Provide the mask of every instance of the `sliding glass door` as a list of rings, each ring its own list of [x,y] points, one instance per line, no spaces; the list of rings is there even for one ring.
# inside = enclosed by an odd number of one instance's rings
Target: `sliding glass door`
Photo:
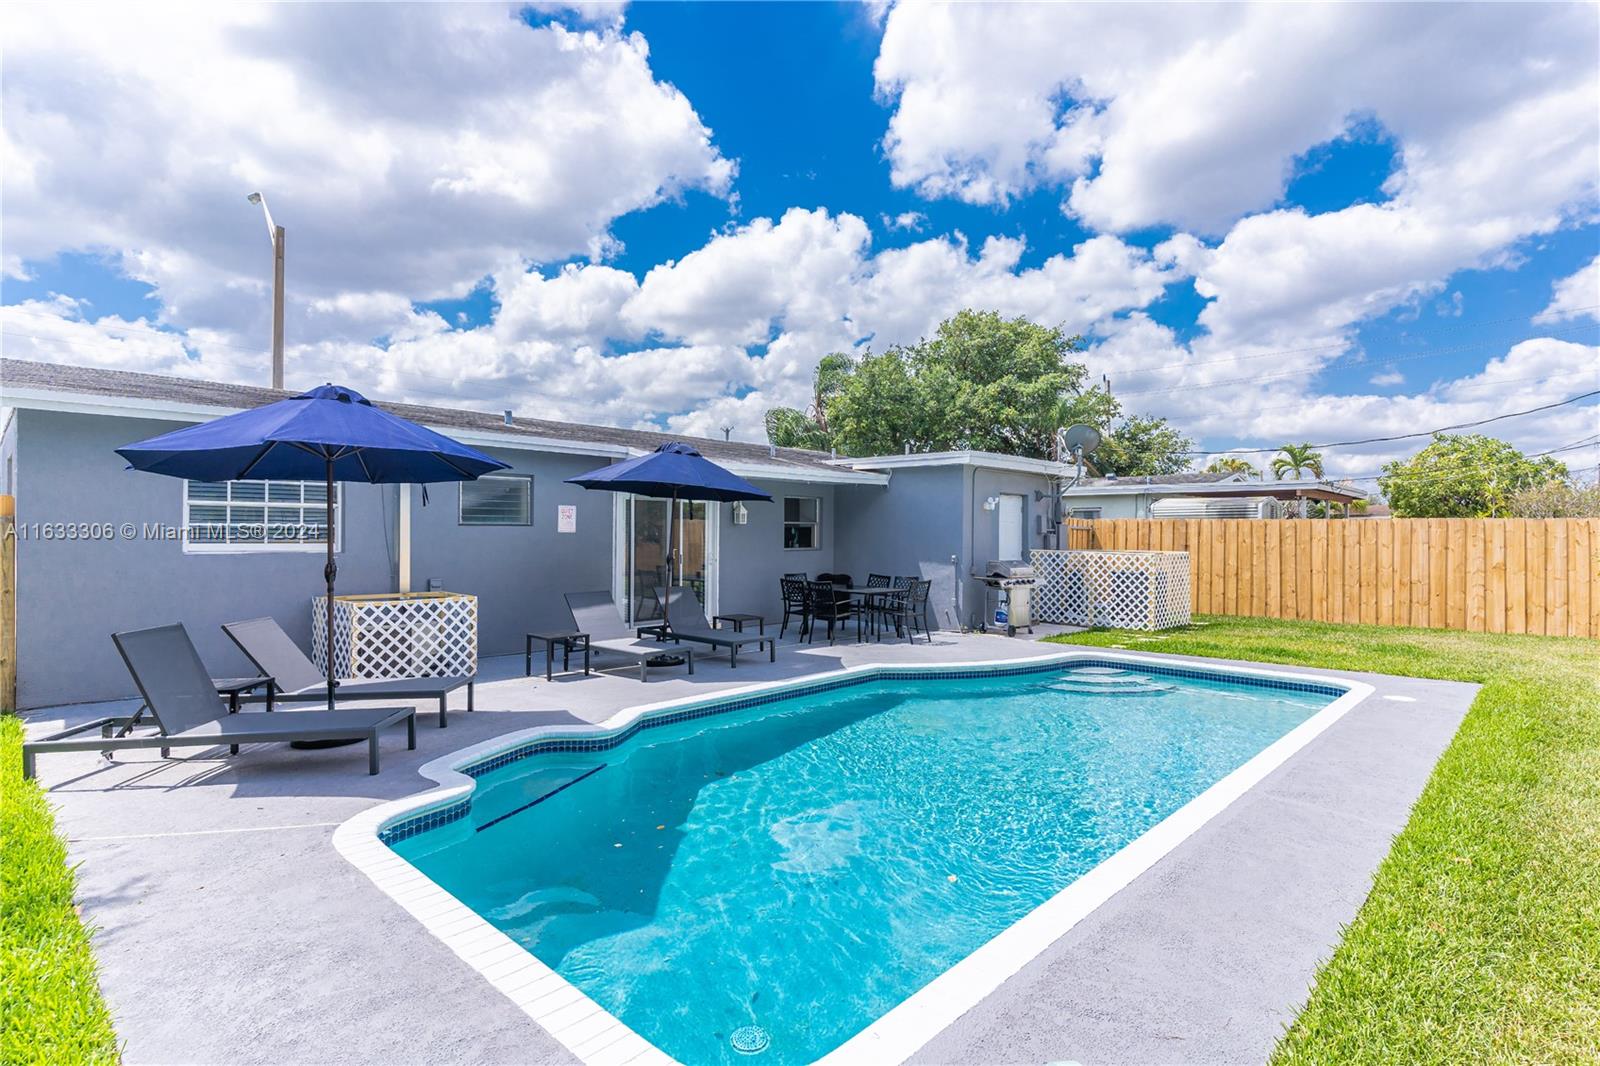
[[[690,589],[707,616],[715,610],[716,556],[718,505],[697,501],[677,501],[672,540],[673,564],[669,575],[666,560],[666,531],[670,500],[623,495],[618,502],[614,593],[629,623],[649,621],[661,616],[657,590],[668,585]]]

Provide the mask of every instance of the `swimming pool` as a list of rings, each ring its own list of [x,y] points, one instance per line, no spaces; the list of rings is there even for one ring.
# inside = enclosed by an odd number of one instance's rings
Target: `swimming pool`
[[[682,1062],[808,1062],[839,1049],[868,1060],[908,1053],[954,993],[972,992],[973,962],[1010,972],[1120,884],[1113,869],[1143,844],[1148,865],[1190,830],[1164,843],[1159,832],[1219,787],[1274,748],[1280,759],[1327,723],[1349,689],[1324,682],[1163,666],[1126,657],[1073,658],[1023,667],[947,670],[871,668],[733,699],[661,708],[590,730],[514,738],[451,758],[472,782],[405,816],[384,816],[379,838],[423,878],[502,935],[484,973],[518,966],[567,1047],[598,1061],[626,1047],[627,1029]],[[1017,959],[1024,918],[1031,947]]]

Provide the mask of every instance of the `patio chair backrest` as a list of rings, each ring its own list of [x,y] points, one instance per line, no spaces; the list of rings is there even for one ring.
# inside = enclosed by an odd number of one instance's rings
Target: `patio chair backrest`
[[[563,594],[577,630],[588,634],[592,640],[631,639],[636,635],[624,622],[609,592],[600,591]]]
[[[272,678],[277,690],[288,693],[296,693],[326,684],[326,677],[272,617],[263,617],[239,622],[225,623],[222,628],[261,673]]]
[[[892,588],[897,589],[909,589],[917,579],[909,576],[895,576],[892,581]]]
[[[806,588],[807,580],[802,577],[788,575],[780,579],[781,592],[785,605],[791,610],[804,609],[806,601]]]
[[[841,593],[832,581],[820,580],[805,582],[808,601],[808,609],[812,614],[825,618],[831,615],[836,616],[847,613],[849,599],[848,594]]]
[[[666,590],[658,587],[654,590],[658,602],[663,604],[673,630],[680,632],[704,633],[712,631],[704,615],[702,605],[689,589],[677,587]]]
[[[932,586],[932,581],[928,579],[910,578],[908,601],[910,606],[914,611],[920,611],[927,602]]]
[[[866,587],[871,588],[889,588],[891,580],[889,575],[874,573],[869,573],[866,583]]]
[[[112,638],[149,710],[164,734],[177,734],[227,715],[227,708],[182,624],[173,624],[159,627],[113,634]]]
[[[783,574],[783,578],[796,579],[803,581],[808,580],[808,572],[787,572]]]

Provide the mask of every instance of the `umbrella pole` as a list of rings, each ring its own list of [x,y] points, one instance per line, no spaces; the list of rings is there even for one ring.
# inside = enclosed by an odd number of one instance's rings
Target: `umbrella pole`
[[[327,687],[327,710],[334,710],[335,689],[334,658],[334,594],[337,569],[334,550],[335,525],[334,518],[334,461],[328,457],[326,465],[326,520],[325,607],[324,617]],[[305,740],[292,741],[290,747],[302,749],[320,749],[346,746],[363,742],[357,739]]]
[[[327,709],[332,712],[335,703],[334,650],[334,594],[337,570],[334,545],[335,531],[334,498],[334,462],[330,456],[326,461],[325,538],[326,544],[326,560],[324,572],[326,585],[325,610],[326,671],[327,683]]]
[[[670,600],[673,587],[673,531],[676,520],[677,495],[675,491],[670,498],[665,540],[666,542],[666,593],[662,600],[663,614],[663,622],[670,630]]]

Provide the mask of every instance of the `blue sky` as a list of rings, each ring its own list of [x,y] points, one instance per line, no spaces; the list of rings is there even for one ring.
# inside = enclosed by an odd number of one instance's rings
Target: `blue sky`
[[[990,307],[1083,332],[1093,375],[1107,374],[1129,410],[1167,416],[1210,449],[1410,432],[1537,405],[1599,387],[1600,205],[1596,199],[1596,10],[1563,6],[1345,9],[1314,18],[1289,9],[1015,6],[872,8],[849,4],[665,3],[618,8],[244,8],[186,16],[180,28],[106,9],[99,28],[36,11],[5,42],[7,131],[20,161],[5,176],[4,338],[8,355],[246,381],[261,376],[269,261],[260,218],[243,194],[260,187],[290,234],[290,384],[340,376],[374,394],[712,434],[724,424],[756,440],[765,408],[799,402],[820,355],[914,340],[961,306]],[[1529,451],[1555,448],[1600,430],[1591,404],[1497,427]],[[1342,451],[1329,467],[1364,474],[1412,445]],[[208,61],[177,63],[173,36],[205,46]],[[1596,448],[1561,456],[1592,464]]]

